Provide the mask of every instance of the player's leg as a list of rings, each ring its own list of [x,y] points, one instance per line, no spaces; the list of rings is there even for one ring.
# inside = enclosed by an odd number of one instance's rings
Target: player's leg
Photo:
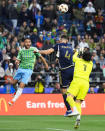
[[[60,73],[59,71],[60,84],[61,92],[63,97],[64,103],[67,109],[67,110],[64,116],[66,116],[70,113],[72,112],[71,109],[71,108],[67,100],[66,101],[67,95],[67,88],[69,85],[69,83],[66,78],[67,73],[66,75],[65,71],[61,71]]]
[[[72,107],[73,111],[69,116],[74,116],[74,115],[78,115],[79,114],[79,112],[76,106],[76,102],[74,101],[74,97],[76,97],[79,91],[79,83],[77,82],[77,79],[75,79],[71,82],[71,84],[68,90],[67,90],[67,100],[70,105]],[[78,83],[78,84],[77,83]]]
[[[25,86],[25,84],[21,82],[18,89],[17,90],[15,95],[11,102],[9,103],[10,105],[14,104],[15,101],[19,98],[22,93]]]
[[[72,113],[67,116],[72,116],[79,115],[79,112],[76,106],[76,102],[74,100],[74,96],[73,95],[69,93],[67,96],[67,100],[71,107],[72,107],[73,111]]]
[[[80,80],[80,86],[78,94],[76,98],[76,106],[78,109],[80,116],[81,114],[81,102],[84,100],[89,88],[89,82],[84,80]]]
[[[33,71],[29,69],[21,69],[21,77],[22,77],[18,90],[16,91],[16,95],[14,97],[10,103],[9,101],[9,105],[13,105],[15,101],[19,98],[22,93],[25,86],[28,82],[31,76]]]
[[[75,129],[79,128],[80,124],[81,116],[81,102],[83,101],[79,100],[76,100],[76,106],[79,113],[79,115],[77,115],[76,121],[74,127]]]
[[[79,116],[79,118],[76,119],[74,127],[76,129],[78,129],[80,125],[80,119],[80,115],[77,115],[78,118]]]
[[[79,83],[81,83],[79,92],[76,99],[78,99],[76,101],[76,105],[78,112],[79,110],[79,115],[77,115],[77,116],[74,128],[79,128],[80,124],[81,114],[81,104],[83,100],[84,100],[89,88],[89,82],[84,80],[83,80]]]
[[[77,100],[75,101],[76,103],[76,107],[80,115],[81,115],[81,100]]]
[[[63,87],[64,87],[68,88],[70,84],[73,79],[74,67],[70,67],[70,68],[65,69],[61,71],[62,75],[62,81]],[[67,100],[66,101],[67,95],[67,89],[65,94],[64,92],[63,99],[64,97],[64,102],[67,108],[67,110],[64,116],[67,116],[72,113],[71,107],[70,106]]]
[[[14,77],[13,80],[8,80],[7,83],[12,84],[15,90],[16,93],[17,89],[16,85],[21,78],[22,74],[21,73],[21,69],[18,69],[16,72]]]
[[[64,103],[67,109],[66,114],[65,112],[64,116],[68,116],[71,112],[72,114],[72,111],[70,106],[67,100],[66,101],[67,97],[67,88],[65,89],[61,88],[61,92],[63,97]]]

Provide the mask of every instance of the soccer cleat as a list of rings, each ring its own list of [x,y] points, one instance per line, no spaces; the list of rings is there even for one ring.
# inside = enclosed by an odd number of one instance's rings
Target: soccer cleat
[[[8,102],[9,106],[13,106],[14,102],[13,101],[9,101],[11,102]]]
[[[65,117],[69,116],[70,113],[71,115],[72,111],[73,110],[67,110],[65,114],[64,115]]]
[[[67,115],[70,117],[79,115],[79,113],[80,112],[77,111],[73,112]]]
[[[80,125],[80,119],[77,119],[74,126],[75,129],[78,129]]]

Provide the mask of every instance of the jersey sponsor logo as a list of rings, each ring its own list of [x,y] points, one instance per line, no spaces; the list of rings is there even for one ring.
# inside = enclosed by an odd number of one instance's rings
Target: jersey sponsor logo
[[[4,98],[0,98],[0,112],[1,112],[3,104],[1,103],[4,103],[5,111],[6,112],[8,112],[8,109],[6,101]]]

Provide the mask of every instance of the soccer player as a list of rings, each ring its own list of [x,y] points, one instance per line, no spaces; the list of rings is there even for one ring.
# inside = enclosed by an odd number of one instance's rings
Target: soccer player
[[[68,116],[68,114],[70,114],[72,112],[69,104],[66,100],[67,96],[66,91],[67,93],[67,88],[69,87],[71,80],[72,82],[73,76],[74,67],[72,59],[73,54],[73,50],[70,44],[68,44],[68,40],[66,35],[62,35],[60,41],[61,42],[57,44],[52,48],[45,50],[40,50],[39,53],[47,55],[52,53],[55,52],[56,52],[57,56],[59,60],[60,76],[59,74],[60,80],[60,86],[64,101],[64,102],[66,106],[67,110],[64,116]]]
[[[20,50],[17,57],[16,63],[20,65],[19,66],[18,70],[17,70],[15,75],[13,81],[8,80],[10,81],[7,82],[14,85],[19,81],[20,83],[19,88],[18,88],[14,97],[12,100],[13,101],[8,102],[9,105],[13,105],[14,103],[19,97],[22,93],[23,89],[28,82],[33,72],[35,61],[36,63],[36,59],[37,57],[41,58],[42,61],[45,65],[46,69],[48,69],[48,65],[46,61],[40,53],[38,53],[34,54],[34,51],[38,51],[38,49],[34,47],[31,47],[31,41],[29,37],[26,37],[24,40],[24,44],[25,48]]]
[[[83,100],[84,100],[89,88],[89,77],[92,70],[93,64],[93,62],[91,60],[91,52],[90,54],[89,50],[88,50],[84,51],[84,52],[81,59],[80,57],[79,59],[78,55],[78,52],[75,52],[74,56],[73,54],[73,61],[75,64],[74,73],[73,80],[70,85],[70,86],[67,91],[67,100],[71,107],[72,107],[73,111],[70,115],[69,113],[69,116],[77,116],[76,122],[75,124],[75,128],[78,128],[80,124],[81,110],[81,104]],[[74,99],[72,98],[76,97],[76,98],[75,102]]]

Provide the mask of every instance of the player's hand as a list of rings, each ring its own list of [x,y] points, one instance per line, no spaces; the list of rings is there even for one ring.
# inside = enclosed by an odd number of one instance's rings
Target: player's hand
[[[16,59],[15,64],[19,65],[21,63],[19,62],[21,61],[17,60]]]
[[[80,47],[80,51],[83,55],[84,50],[83,46],[81,49]]]
[[[84,50],[84,48],[82,48],[78,47],[76,50],[76,52],[81,53],[83,54]]]

